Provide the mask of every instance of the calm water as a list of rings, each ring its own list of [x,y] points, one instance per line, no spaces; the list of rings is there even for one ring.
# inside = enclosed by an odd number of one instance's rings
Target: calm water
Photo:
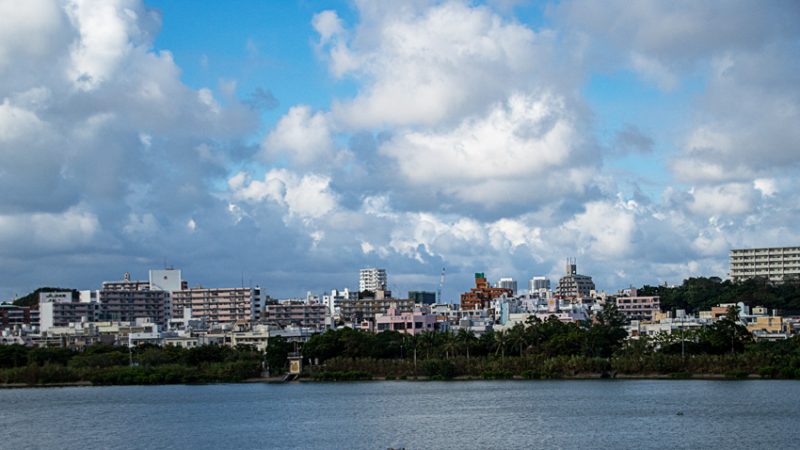
[[[390,447],[451,449],[476,448],[800,448],[800,382],[790,381],[556,381],[392,382],[217,385],[193,386],[61,388],[0,390],[0,449],[165,449],[356,448],[385,449]]]

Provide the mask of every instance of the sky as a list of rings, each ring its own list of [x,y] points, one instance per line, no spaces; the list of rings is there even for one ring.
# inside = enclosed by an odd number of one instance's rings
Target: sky
[[[613,292],[632,285],[678,284],[690,276],[727,276],[730,248],[800,245],[800,7],[796,1],[438,1],[248,1],[206,2],[167,0],[0,0],[0,300],[10,300],[43,285],[96,290],[102,281],[121,279],[124,272],[145,280],[149,268],[178,267],[191,286],[259,285],[270,296],[284,298],[357,286],[360,267],[383,267],[397,296],[409,290],[436,290],[445,267],[444,300],[453,301],[473,284],[474,272],[485,272],[490,281],[513,276],[523,288],[532,276],[561,277],[566,257],[576,257],[579,272],[593,276],[598,289]]]

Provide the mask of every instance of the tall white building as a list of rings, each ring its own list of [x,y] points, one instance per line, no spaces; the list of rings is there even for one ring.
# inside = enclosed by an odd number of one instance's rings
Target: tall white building
[[[546,291],[550,290],[550,281],[547,277],[541,276],[534,276],[529,282],[529,293],[537,292]]]
[[[165,269],[161,270],[153,269],[149,271],[149,278],[150,290],[157,290],[171,292],[178,291],[183,288],[183,284],[181,274],[181,270],[177,269]]]
[[[385,269],[375,268],[365,268],[360,270],[359,287],[359,291],[369,291],[374,292],[387,290],[387,277]]]
[[[735,282],[742,281],[750,278],[761,277],[766,278],[773,282],[782,282],[789,278],[800,278],[800,247],[778,247],[770,248],[732,249],[730,253],[730,279]]]
[[[513,295],[517,295],[517,281],[512,278],[500,278],[495,287],[508,289],[512,290]]]

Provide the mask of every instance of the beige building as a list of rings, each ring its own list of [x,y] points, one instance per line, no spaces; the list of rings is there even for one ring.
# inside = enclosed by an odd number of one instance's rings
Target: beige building
[[[730,253],[730,271],[729,276],[732,281],[736,282],[756,277],[763,277],[775,282],[782,282],[789,278],[795,278],[800,279],[800,247],[777,247],[774,248],[733,249]]]
[[[260,288],[208,288],[197,287],[172,292],[172,311],[173,317],[182,317],[186,308],[191,308],[191,318],[204,320],[210,324],[232,324],[238,322],[253,322],[259,318],[259,313],[263,308],[260,295]]]

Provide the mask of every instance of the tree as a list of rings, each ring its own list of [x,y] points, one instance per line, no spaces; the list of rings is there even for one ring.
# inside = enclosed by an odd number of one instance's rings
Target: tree
[[[470,349],[478,339],[475,336],[471,331],[462,328],[458,330],[457,336],[457,340],[461,345],[464,348],[466,356],[469,361],[470,357]]]
[[[508,336],[509,346],[512,351],[516,351],[517,355],[521,357],[523,353],[528,347],[529,343],[524,324],[518,323],[511,328],[508,332]]]
[[[505,358],[505,353],[509,343],[509,339],[508,334],[505,330],[501,330],[494,333],[495,343],[495,354],[500,353],[502,358]]]
[[[282,336],[269,337],[267,348],[265,354],[265,359],[269,371],[271,375],[282,372],[286,369],[288,361],[288,356],[290,349],[290,345],[286,339]]]
[[[732,306],[728,310],[725,316],[718,320],[712,325],[703,328],[700,337],[701,342],[709,353],[720,354],[726,353],[729,349],[732,354],[743,351],[746,343],[752,340],[752,336],[746,328],[738,322],[738,308]]]

